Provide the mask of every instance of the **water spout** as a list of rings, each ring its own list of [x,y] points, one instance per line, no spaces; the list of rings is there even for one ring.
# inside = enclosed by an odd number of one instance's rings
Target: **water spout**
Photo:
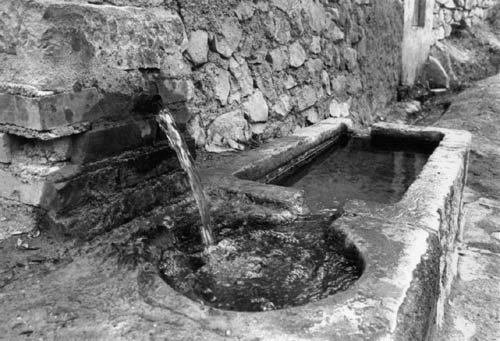
[[[174,120],[168,109],[162,109],[158,115],[157,119],[159,126],[165,133],[169,141],[177,155],[181,166],[187,174],[192,191],[200,213],[201,220],[200,233],[203,244],[206,246],[214,244],[214,238],[212,230],[208,204],[205,193],[202,186],[200,176],[193,164],[193,160],[183,139],[176,127]]]

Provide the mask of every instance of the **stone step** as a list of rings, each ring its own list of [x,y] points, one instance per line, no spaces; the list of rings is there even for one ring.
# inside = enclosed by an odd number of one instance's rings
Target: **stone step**
[[[91,232],[108,230],[152,209],[156,206],[170,203],[186,193],[189,187],[185,174],[182,172],[175,153],[165,142],[164,143],[153,147],[146,147],[124,153],[119,156],[84,165],[78,165],[63,163],[58,166],[23,164],[15,164],[0,167],[0,199],[14,205],[4,205],[0,201],[0,234],[9,235],[16,231],[29,231],[40,221],[43,228],[54,228],[76,236],[88,236]],[[33,216],[35,212],[46,213],[41,216]],[[19,212],[17,205],[26,211]]]
[[[142,182],[159,177],[165,174],[179,171],[180,167],[174,151],[166,143],[155,147],[146,147],[125,153],[119,156],[86,165],[78,165],[67,163],[60,163],[56,165],[39,165],[30,163],[16,164],[0,167],[0,197],[49,210],[69,210],[91,200],[99,201],[99,197],[130,187],[136,186]]]

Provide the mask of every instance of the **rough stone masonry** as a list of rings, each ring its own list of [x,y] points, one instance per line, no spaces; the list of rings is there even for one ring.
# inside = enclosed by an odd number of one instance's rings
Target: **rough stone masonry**
[[[469,27],[482,22],[486,19],[488,9],[498,2],[497,0],[436,0],[434,4],[434,15],[433,26],[434,34],[437,40],[440,40],[450,36],[454,26],[458,26],[465,25]]]
[[[106,229],[169,199],[168,193],[174,195],[184,188],[173,177],[179,168],[174,160],[158,162],[159,155],[168,154],[165,139],[157,130],[153,118],[160,99],[174,114],[178,123],[199,146],[211,151],[243,149],[254,140],[262,141],[289,134],[296,129],[329,117],[351,117],[359,123],[369,123],[373,112],[393,99],[400,75],[403,10],[400,0],[381,1],[271,0],[249,1],[227,0],[140,0],[84,0],[5,0],[0,3],[0,147],[1,197],[13,203],[41,209],[65,227],[77,231],[82,225]],[[90,218],[85,223],[69,218],[74,210],[86,207]],[[147,198],[137,206],[129,193],[140,193]],[[150,165],[141,171],[138,163]],[[161,183],[161,176],[171,180]]]

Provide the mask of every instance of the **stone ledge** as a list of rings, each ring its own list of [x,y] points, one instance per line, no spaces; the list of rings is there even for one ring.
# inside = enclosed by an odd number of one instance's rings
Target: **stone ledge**
[[[21,137],[33,139],[37,139],[42,141],[46,141],[68,136],[75,135],[82,133],[91,129],[91,124],[92,123],[88,122],[76,124],[71,126],[59,127],[46,131],[39,131],[18,126],[10,124],[0,124],[0,132]]]
[[[132,187],[117,188],[115,192],[109,193],[99,193],[99,188],[95,188],[93,192],[88,191],[89,197],[78,203],[78,206],[68,211],[58,212],[51,210],[45,217],[46,228],[58,231],[71,238],[82,240],[88,240],[125,223],[145,213],[158,206],[171,204],[185,195],[189,187],[187,180],[184,174],[180,172],[167,173],[141,181]]]
[[[56,166],[49,166],[16,164],[0,167],[0,201],[5,200],[18,206],[29,207],[42,213],[35,220],[20,216],[15,219],[32,221],[28,227],[49,228],[54,227],[69,233],[75,237],[90,237],[92,231],[104,231],[117,226],[152,208],[156,205],[166,204],[177,199],[187,191],[188,183],[179,165],[174,151],[166,143],[151,147],[146,147],[121,154],[120,156],[85,165],[61,163]],[[15,223],[11,216],[17,215],[16,211],[2,204],[2,208],[8,219],[8,224],[0,224],[0,228]]]
[[[0,163],[21,163],[48,164],[67,161],[76,164],[86,164],[108,158],[130,150],[159,143],[167,138],[157,135],[157,124],[152,118],[142,117],[124,121],[95,124],[92,130],[73,136],[64,136],[47,140],[43,140],[36,138],[28,138],[0,132],[0,137],[4,143],[0,149]]]
[[[232,193],[245,194],[259,202],[273,203],[281,207],[285,207],[298,214],[306,213],[303,206],[303,192],[295,189],[262,184],[251,180],[258,180],[291,161],[300,155],[311,151],[318,152],[317,147],[327,148],[328,144],[324,145],[328,139],[333,140],[342,133],[348,131],[352,125],[349,119],[331,119],[324,120],[312,126],[300,129],[293,135],[279,139],[255,149],[240,153],[224,166],[217,166],[213,168],[206,167],[199,170],[209,186],[222,189]]]
[[[141,182],[180,169],[174,152],[169,146],[162,145],[155,147],[147,147],[96,163],[85,165],[79,165],[64,163],[53,165],[15,164],[8,167],[0,168],[0,196],[12,200],[49,210],[68,210],[76,207],[80,204],[92,199],[94,191],[101,193],[113,192],[122,189],[135,186]]]
[[[45,131],[64,126],[67,126],[88,121],[91,112],[102,98],[94,87],[77,92],[63,93],[37,97],[30,97],[0,93],[0,124],[7,124],[37,131]]]

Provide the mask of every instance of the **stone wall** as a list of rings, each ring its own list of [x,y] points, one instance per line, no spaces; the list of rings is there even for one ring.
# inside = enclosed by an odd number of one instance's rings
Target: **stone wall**
[[[194,88],[186,100],[188,111],[195,117],[189,127],[198,144],[205,145],[210,150],[229,148],[242,149],[251,137],[263,140],[289,134],[296,129],[330,116],[352,116],[362,122],[369,122],[372,111],[383,106],[393,98],[400,74],[400,44],[402,37],[402,9],[398,1],[356,1],[278,0],[253,2],[249,1],[209,1],[196,2],[179,0],[178,4],[189,38],[186,56],[193,70],[184,87],[167,84],[166,88]]]
[[[330,116],[339,117],[350,116],[359,123],[370,123],[372,113],[394,99],[400,78],[403,11],[401,0],[376,1],[372,0],[223,0],[29,0],[5,0],[0,3],[0,169],[2,175],[0,197],[64,215],[82,205],[95,205],[94,224],[110,225],[100,218],[113,213],[116,217],[130,209],[131,203],[123,204],[122,199],[134,188],[149,188],[146,209],[168,198],[156,199],[146,182],[178,171],[176,167],[166,167],[156,160],[149,162],[147,181],[134,161],[119,161],[121,154],[142,150],[133,160],[151,157],[165,148],[166,140],[157,130],[154,115],[160,107],[160,100],[174,112],[177,122],[198,145],[212,151],[245,148],[253,143],[289,134],[295,130]],[[112,174],[110,166],[117,161],[128,179],[114,178],[108,194],[101,182],[89,181],[99,174]],[[111,207],[107,212],[95,202],[109,202]]]
[[[189,121],[189,131],[199,145],[215,151],[226,147],[241,149],[252,136],[265,139],[288,134],[295,129],[329,116],[345,116],[351,114],[362,122],[369,121],[371,112],[393,99],[401,68],[402,10],[400,1],[321,1],[317,0],[219,1],[97,1],[43,1],[11,1],[2,1],[0,11],[5,18],[0,39],[0,64],[5,71],[0,76],[1,83],[27,84],[33,87],[33,92],[54,95],[55,113],[26,113],[26,106],[39,105],[24,98],[14,100],[11,95],[23,95],[11,87],[3,89],[8,98],[2,100],[12,109],[2,114],[1,122],[36,130],[44,130],[97,121],[121,120],[134,113],[134,99],[141,93],[158,93],[173,111],[181,125]],[[50,124],[37,116],[51,117]],[[20,109],[13,101],[23,101]]]
[[[497,0],[435,0],[434,11],[434,22],[433,26],[435,38],[437,40],[441,40],[449,36],[452,32],[453,26],[471,26],[482,22],[487,16],[488,9],[489,9],[499,2]]]

